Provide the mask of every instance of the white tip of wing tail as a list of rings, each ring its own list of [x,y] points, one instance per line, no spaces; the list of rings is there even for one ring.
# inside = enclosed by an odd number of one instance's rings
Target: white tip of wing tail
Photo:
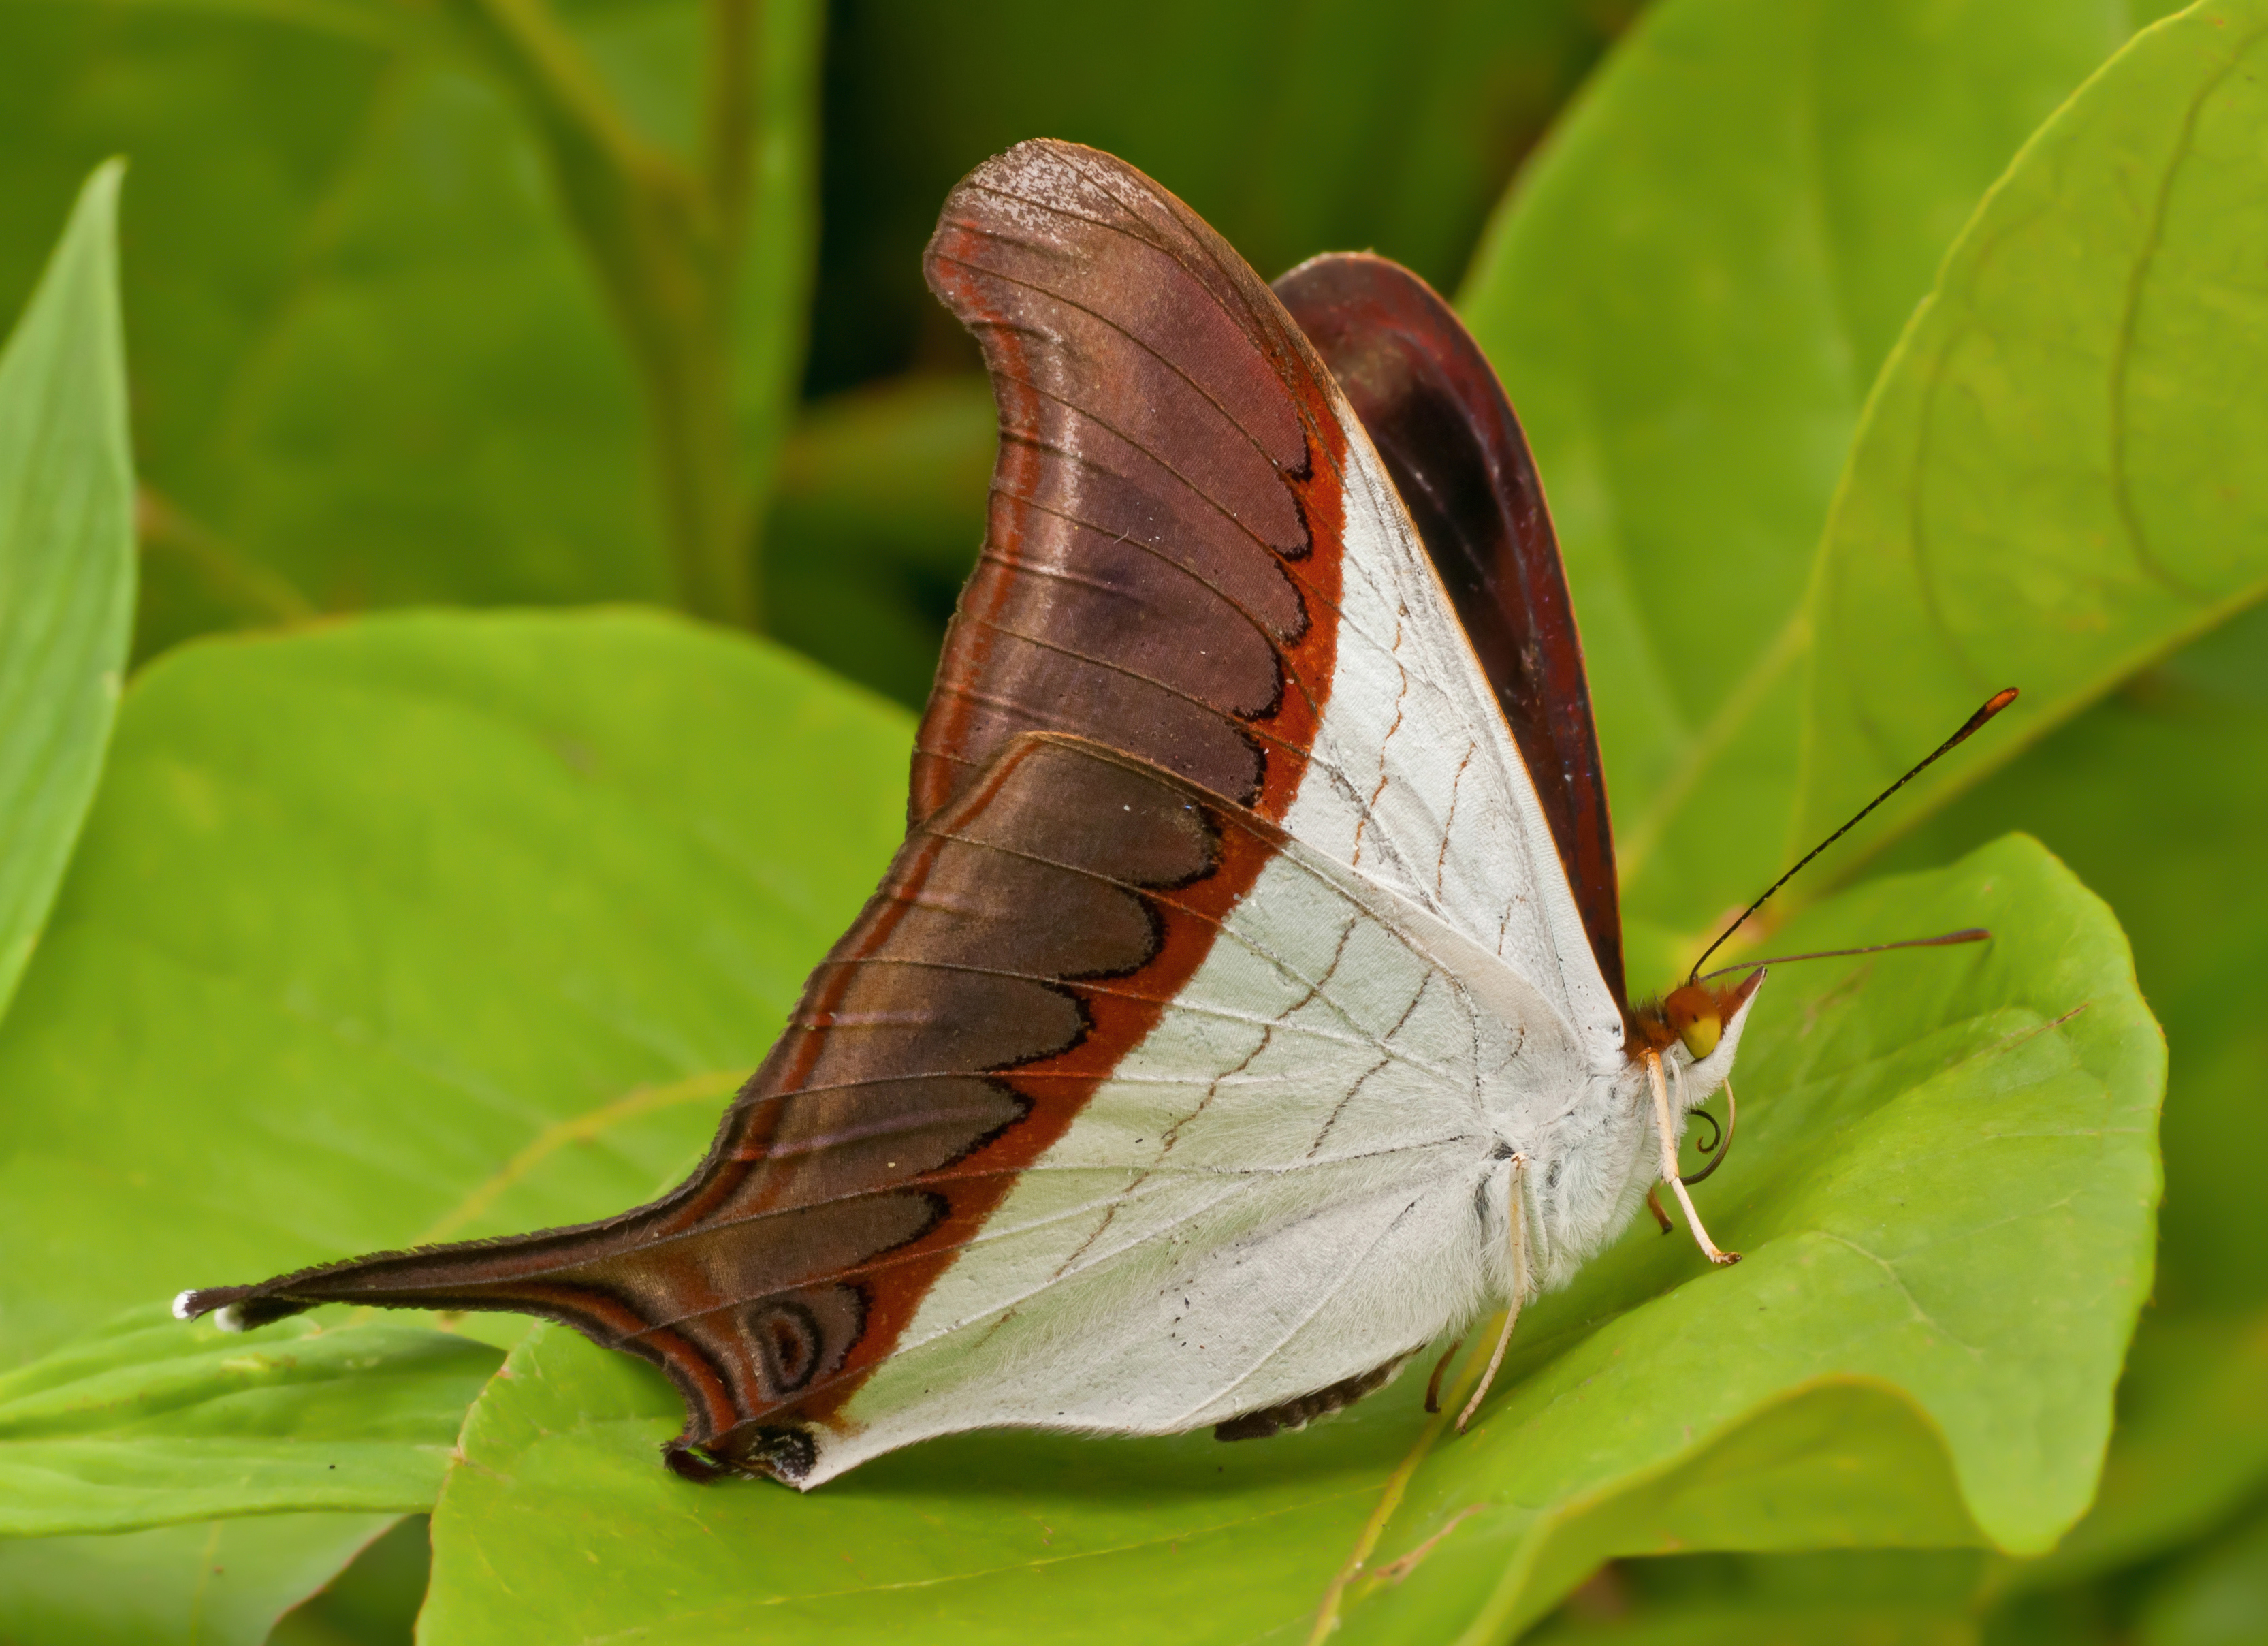
[[[225,1332],[243,1332],[246,1329],[244,1317],[239,1306],[231,1303],[215,1311],[212,1317],[215,1325]]]
[[[192,1288],[183,1290],[177,1295],[172,1303],[172,1313],[176,1319],[187,1321],[193,1318],[190,1302],[195,1294]]]

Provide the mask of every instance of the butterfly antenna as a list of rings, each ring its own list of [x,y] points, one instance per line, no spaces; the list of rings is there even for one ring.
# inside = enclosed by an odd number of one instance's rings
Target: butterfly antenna
[[[1911,768],[1785,873],[1737,917],[1699,956],[1689,974],[1689,984],[1697,979],[1703,964],[1764,904],[1802,869],[1909,782],[1972,734],[2018,698],[2019,689],[2011,686],[1993,694],[1943,743]],[[1945,941],[1975,941],[1957,936]]]
[[[1908,939],[1851,948],[1758,958],[1717,968],[1693,979],[1702,983],[1738,971],[1755,970],[1769,966],[1828,958],[1852,956],[1903,948],[1955,945],[1991,941],[1992,934],[1987,928],[1971,927],[1926,937]]]

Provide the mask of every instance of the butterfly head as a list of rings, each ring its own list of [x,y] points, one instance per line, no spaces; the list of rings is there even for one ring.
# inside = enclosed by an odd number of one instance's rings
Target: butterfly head
[[[1708,985],[1695,984],[1675,989],[1664,998],[1661,1008],[1667,1028],[1677,1037],[1695,1061],[1705,1059],[1718,1048],[1729,1012],[1719,998],[1719,992]]]
[[[1720,986],[1706,981],[1684,984],[1657,1000],[1651,1000],[1633,1008],[1636,1030],[1630,1050],[1635,1058],[1651,1054],[1669,1057],[1673,1048],[1683,1048],[1688,1068],[1728,1070],[1749,1004],[1765,973],[1757,970],[1734,983]]]

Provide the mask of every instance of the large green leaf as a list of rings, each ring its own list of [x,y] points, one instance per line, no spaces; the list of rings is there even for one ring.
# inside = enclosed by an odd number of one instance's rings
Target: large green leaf
[[[138,159],[124,296],[135,338],[136,422],[152,506],[144,517],[149,578],[138,640],[145,653],[202,628],[293,620],[314,610],[416,598],[563,599],[661,592],[659,548],[640,491],[636,392],[590,284],[550,216],[534,155],[495,95],[457,67],[409,8],[158,6],[114,3],[11,6],[0,17],[6,199],[26,210],[51,196],[57,163],[123,150]],[[12,210],[0,222],[0,248],[25,233]]]
[[[1897,860],[1918,863],[2014,825],[2036,829],[2117,907],[2134,938],[2142,981],[2181,1056],[2166,1125],[2169,1188],[2160,1300],[2173,1309],[2236,1313],[2268,1306],[2268,1251],[2257,1236],[2251,1162],[2268,1148],[2268,1108],[2259,1102],[2258,1071],[2268,1056],[2268,1029],[2251,1008],[2257,979],[2268,967],[2268,851],[2257,820],[2268,813],[2268,608],[2255,608],[2060,730],[1957,802],[1898,849]]]
[[[2175,1050],[2164,1133],[2168,1188],[2155,1310],[2145,1321],[2121,1395],[2120,1427],[2096,1505],[2053,1556],[2007,1576],[2023,1589],[2064,1583],[2161,1554],[2255,1499],[2268,1473],[2268,1255],[2255,1229],[2251,1162],[2268,1148],[2268,1111],[2260,1103],[2258,1074],[2268,1048],[2251,997],[2268,962],[2268,851],[2256,821],[2268,809],[2268,608],[2255,608],[2067,725],[1953,804],[1895,851],[1894,860],[1924,862],[2014,825],[2035,828],[2120,911],[2135,943],[2139,973]]]
[[[1889,742],[1919,741],[2004,675],[1993,654],[2060,713],[2154,651],[2248,600],[2259,577],[2226,557],[2258,550],[2242,376],[2264,346],[2257,215],[2213,205],[2213,190],[2257,194],[2262,163],[2242,101],[2258,85],[2227,61],[2242,49],[2242,18],[2203,7],[2135,45],[2044,132],[1979,217],[1886,380],[1830,543],[1830,579],[1854,570],[1908,579],[1904,590],[1852,579],[1833,645],[1815,659],[1814,682],[1865,685],[1875,726],[1858,727],[1848,699],[1819,708],[1806,828],[1822,828],[1888,766]],[[2052,1557],[2002,1572],[1997,1583],[2026,1592],[1994,1625],[2014,1638],[2109,1637],[2120,1608],[2107,1594],[2054,1587],[2162,1553],[2251,1499],[2268,1475],[2268,1415],[2257,1361],[2268,1270],[2252,1227],[2250,1165],[2268,1142],[2256,1075],[2264,1049],[2247,993],[2268,956],[2259,809],[2268,799],[2268,628],[2257,614],[2228,626],[2014,762],[1897,853],[1908,864],[1934,860],[2013,826],[2036,829],[2128,918],[2142,977],[2176,1052],[2166,1138],[2169,1200],[2159,1298],[2167,1313],[2146,1323],[2121,1395],[2121,1425],[2095,1506]],[[2138,523],[2150,548],[2203,559],[2228,578],[2214,598],[2186,601],[2132,553]],[[1962,601],[1945,631],[1916,627],[1911,579],[1925,562]],[[1947,667],[1954,636],[1970,646],[1964,679]],[[2103,317],[2123,306],[2135,318],[2131,335]],[[1892,727],[1891,701],[1917,713]]]
[[[1468,1437],[1451,1443],[1420,1410],[1415,1378],[1315,1431],[1252,1447],[968,1436],[895,1455],[806,1498],[745,1483],[696,1488],[661,1470],[655,1448],[677,1423],[676,1397],[649,1370],[555,1331],[532,1336],[475,1406],[435,1518],[435,1582],[423,1627],[431,1642],[582,1639],[635,1628],[660,1641],[718,1639],[757,1616],[820,1639],[862,1639],[916,1626],[963,1638],[1151,1638],[1169,1620],[1180,1637],[1225,1641],[1303,1628],[1333,1593],[1354,1638],[1501,1639],[1607,1554],[1671,1546],[1973,1542],[2042,1548],[2085,1507],[2110,1419],[2110,1390],[2147,1277],[2161,1049],[2109,914],[2036,847],[2010,840],[1949,872],[1852,894],[1813,916],[1810,934],[1847,939],[1981,919],[2004,935],[1981,953],[1911,956],[1773,981],[1748,1047],[1742,1160],[1709,1208],[1748,1261],[1708,1273],[1689,1244],[1635,1232],[1524,1321],[1504,1393]],[[586,1583],[556,1579],[585,1556],[599,1561]]]
[[[2138,1563],[2209,1532],[2247,1506],[2268,1475],[2268,1312],[2230,1318],[2179,1313],[2146,1316],[2131,1354],[2119,1391],[2117,1425],[2096,1498],[2088,1513],[2049,1556],[2013,1566],[1999,1577],[2001,1588],[2027,1591],[2051,1587]]]
[[[133,480],[117,292],[114,213],[122,167],[112,162],[89,179],[39,286],[0,358],[0,1011],[4,1009],[36,942],[95,787],[120,691],[134,594]]]
[[[2150,660],[2268,591],[2268,411],[2253,390],[2268,373],[2268,224],[2255,209],[2268,175],[2257,134],[2268,115],[2268,4],[2207,0],[2139,37],[2041,132],[1983,205],[1885,372],[1859,438],[1821,556],[1796,838],[1821,832],[1993,686],[2018,680],[2031,695],[2034,732],[2068,715]],[[1924,780],[1943,786],[1974,776],[1973,764]]]
[[[282,1615],[306,1599],[391,1524],[393,1517],[346,1514],[278,1515],[166,1527],[116,1535],[0,1541],[0,1637],[14,1646],[260,1646]]]
[[[2247,1545],[2246,1523],[2268,1462],[2268,1320],[2146,1315],[2121,1380],[2116,1428],[2095,1503],[2050,1555],[2029,1560],[1969,1556],[1866,1556],[1861,1569],[1883,1582],[1853,1583],[1848,1558],[1825,1555],[1757,1555],[1639,1561],[1607,1568],[1576,1591],[1535,1638],[1551,1646],[1758,1641],[1799,1646],[1856,1640],[1973,1642],[1982,1635],[1996,1646],[2066,1646],[2131,1639],[2138,1567],[2148,1609],[2190,1610],[2192,1580],[2209,1597],[2220,1587],[2226,1547]],[[1910,1453],[1889,1462],[1866,1460],[1869,1496],[1892,1492]],[[2223,1638],[2252,1641],[2260,1628],[2247,1613],[2244,1629]],[[1848,1443],[1849,1428],[1841,1426],[1813,1444]],[[1815,1508],[1783,1496],[1782,1508],[1816,1514]],[[2203,1545],[2203,1555],[2183,1555],[2184,1545]]]
[[[423,601],[549,602],[665,595],[669,583],[641,468],[644,439],[636,382],[587,274],[555,220],[537,154],[504,98],[453,56],[422,52],[394,63],[372,100],[350,164],[331,177],[290,286],[233,364],[202,450],[150,476],[169,501],[320,610],[340,610]],[[145,646],[178,637],[156,630],[153,613]]]
[[[2127,7],[2061,0],[1665,0],[1633,29],[1510,197],[1461,294],[1460,304],[1521,413],[1548,489],[1581,621],[1615,804],[1626,908],[1643,917],[1695,926],[1778,870],[1793,790],[1804,597],[1828,506],[1869,385],[1965,218],[2033,129],[2127,35]]]
[[[140,1311],[0,1377],[0,1538],[106,1532],[231,1515],[298,1510],[409,1510],[430,1507],[466,1408],[503,1356],[487,1345],[394,1321],[324,1326],[305,1320],[248,1343],[202,1324],[185,1330],[163,1306]]]
[[[1955,854],[2012,827],[2034,829],[2119,911],[2135,946],[2139,974],[2174,1051],[2163,1136],[2168,1187],[2154,1308],[2145,1316],[2120,1387],[2117,1425],[2095,1502],[2051,1554],[2000,1569],[1991,1589],[2016,1594],[1992,1626],[2013,1639],[2113,1638],[2132,1581],[2102,1589],[2093,1580],[2157,1560],[2240,1514],[2268,1482],[2268,1253],[2256,1235],[2251,1163],[2268,1149],[2268,1112],[2259,1102],[2258,1073],[2268,1047],[2250,998],[2268,963],[2268,850],[2256,820],[2268,811],[2268,608],[2255,607],[2057,731],[1931,819],[1890,853],[1890,863],[1916,866]]]

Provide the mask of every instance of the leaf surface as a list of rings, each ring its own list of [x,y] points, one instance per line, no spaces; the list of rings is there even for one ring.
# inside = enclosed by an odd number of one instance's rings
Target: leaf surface
[[[135,584],[132,456],[127,431],[125,369],[118,307],[115,220],[122,166],[113,161],[88,179],[39,285],[0,357],[0,1011],[4,1011],[33,950],[77,837],[101,769],[125,666]]]
[[[1870,384],[1972,207],[2033,129],[2127,34],[2126,8],[2110,4],[1670,0],[1637,24],[1506,201],[1461,293],[1460,306],[1521,411],[1550,498],[1580,619],[1613,796],[1626,911],[1638,919],[1697,926],[1776,875],[1795,788],[1805,595],[1829,506]]]
[[[1793,838],[1820,834],[2000,683],[2023,683],[2030,735],[2075,712],[2142,665],[2258,599],[2268,585],[2268,412],[2252,389],[2268,373],[2268,225],[2253,209],[2268,173],[2257,137],[2268,114],[2268,4],[2200,4],[2140,35],[2039,133],[1979,210],[1884,373],[1857,440],[1822,550],[1815,600],[1803,775]],[[1972,761],[1920,780],[1941,794],[1978,775]],[[2021,737],[1995,743],[1985,764],[2012,757]]]
[[[2012,827],[2034,828],[2118,910],[2135,945],[2139,974],[2175,1051],[2163,1133],[2168,1187],[2154,1307],[2145,1318],[2120,1394],[2120,1422],[2096,1504],[2055,1554],[2007,1579],[2022,1589],[2065,1585],[2159,1554],[2241,1509],[2268,1480],[2268,1253],[2256,1235],[2251,1163],[2268,1145],[2268,1111],[2259,1101],[2259,1074],[2268,1042],[2253,1002],[2268,960],[2268,858],[2256,822],[2268,806],[2268,608],[2253,608],[2057,730],[1940,813],[1891,853],[1890,862],[1923,863]]]
[[[251,1342],[200,1323],[188,1329],[156,1308],[137,1313],[0,1377],[0,1538],[113,1532],[224,1516],[300,1510],[408,1511],[430,1507],[466,1410],[503,1356],[486,1344],[393,1320],[323,1327],[304,1318]]]
[[[776,652],[648,614],[601,613],[575,618],[401,616],[278,641],[208,643],[160,661],[127,694],[114,757],[20,1007],[0,1027],[0,1086],[11,1095],[0,1165],[0,1354],[22,1362],[132,1305],[375,1247],[558,1223],[642,1201],[699,1152],[731,1090],[762,1056],[808,968],[862,901],[902,830],[905,719]],[[202,1527],[22,1545],[54,1554],[0,1561],[0,1617],[21,1618],[26,1640],[163,1639],[215,1613],[189,1579]],[[217,1404],[239,1427],[237,1509],[271,1508],[301,1489],[279,1429],[306,1444],[383,1434],[388,1394],[348,1384],[319,1423],[302,1387]],[[254,1640],[386,1524],[354,1515],[263,1515],[227,1524],[237,1576],[275,1568],[234,1636]],[[217,1506],[229,1477],[120,1479],[173,1514],[195,1490]],[[456,1363],[408,1405],[430,1424]],[[385,1446],[398,1483],[429,1465],[402,1457],[398,1428]]]

